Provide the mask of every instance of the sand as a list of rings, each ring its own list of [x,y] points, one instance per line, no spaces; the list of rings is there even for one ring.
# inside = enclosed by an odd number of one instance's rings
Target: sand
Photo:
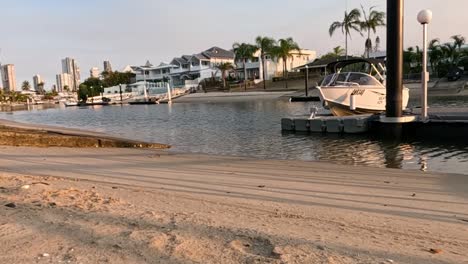
[[[318,162],[259,160],[246,158],[183,154],[157,150],[133,149],[0,147],[0,263],[468,263],[468,176],[373,168],[341,166]]]

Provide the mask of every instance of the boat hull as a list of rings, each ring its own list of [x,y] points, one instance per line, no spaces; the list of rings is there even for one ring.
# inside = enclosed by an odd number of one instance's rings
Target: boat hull
[[[355,115],[372,114],[376,114],[384,112],[381,110],[376,110],[360,108],[356,108],[355,110],[351,110],[349,106],[336,103],[332,102],[328,102],[328,107],[331,113],[335,116],[350,116]]]
[[[134,101],[132,102],[128,102],[128,104],[133,105],[151,105],[159,103],[156,101]]]
[[[367,114],[380,113],[386,111],[386,89],[381,87],[338,87],[318,87],[320,98],[325,108],[327,108],[336,116],[346,116],[360,114]],[[409,90],[404,87],[403,96],[402,108],[406,109],[409,99]],[[353,109],[351,109],[351,97],[353,97],[354,102]]]

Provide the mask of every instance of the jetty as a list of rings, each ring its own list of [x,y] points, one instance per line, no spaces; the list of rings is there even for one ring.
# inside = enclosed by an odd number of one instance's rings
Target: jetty
[[[420,111],[422,110],[418,108],[406,113],[402,118],[402,137],[453,140],[468,142],[468,108],[453,108],[449,109],[443,108],[429,108],[429,118],[424,121],[419,118]],[[337,134],[370,134],[378,137],[386,135],[386,119],[381,115],[377,114],[359,115],[339,117],[327,115],[312,117],[307,116],[282,118],[281,123],[282,131],[288,132],[307,133],[318,133],[325,134],[330,133]]]

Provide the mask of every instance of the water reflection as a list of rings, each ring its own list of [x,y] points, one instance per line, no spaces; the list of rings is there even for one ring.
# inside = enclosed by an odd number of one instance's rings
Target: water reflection
[[[8,115],[0,112],[0,117],[18,121],[72,127],[104,132],[114,135],[141,140],[171,144],[176,151],[222,155],[248,156],[258,158],[316,160],[345,164],[407,169],[452,172],[468,174],[468,147],[459,145],[424,142],[386,142],[366,136],[341,135],[306,135],[281,133],[280,119],[285,116],[302,116],[319,103],[290,103],[285,100],[259,99],[248,99],[242,102],[202,103],[177,103],[172,105],[110,106],[104,107],[62,108],[14,112]]]

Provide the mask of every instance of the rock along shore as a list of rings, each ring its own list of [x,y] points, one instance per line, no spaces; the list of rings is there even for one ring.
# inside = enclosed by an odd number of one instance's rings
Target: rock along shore
[[[24,124],[0,119],[0,145],[13,146],[48,147],[72,147],[87,148],[91,147],[116,148],[142,148],[167,149],[171,146],[163,144],[144,142],[108,136],[101,133],[63,128],[41,125]]]

